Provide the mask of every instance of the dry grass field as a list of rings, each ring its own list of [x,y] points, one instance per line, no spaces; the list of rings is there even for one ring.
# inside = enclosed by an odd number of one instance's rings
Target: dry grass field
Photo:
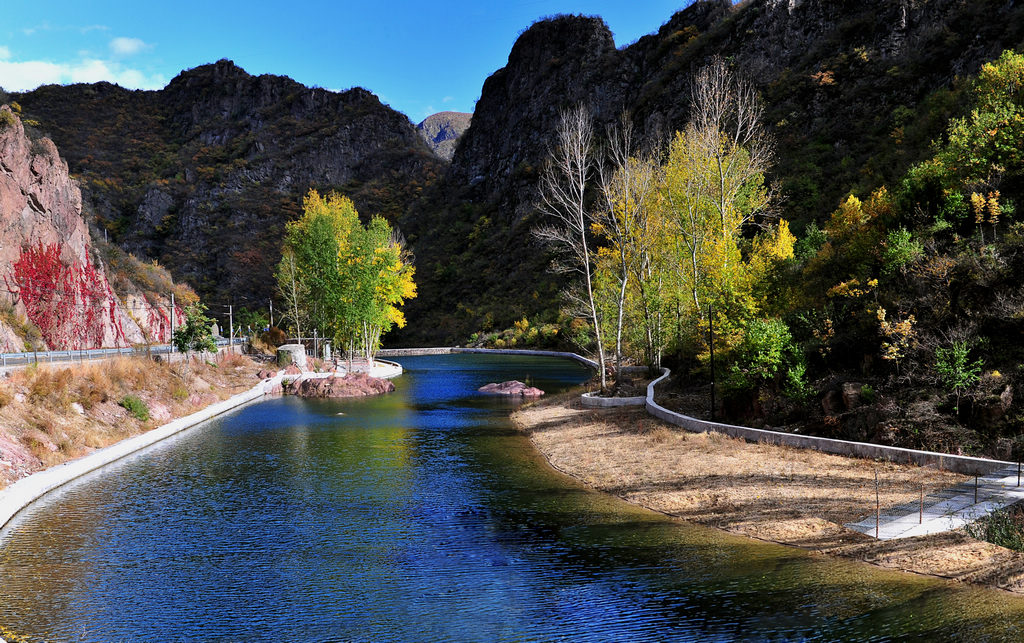
[[[973,539],[960,532],[892,541],[878,541],[842,526],[875,512],[875,475],[878,479],[881,508],[915,501],[925,492],[962,483],[965,477],[929,468],[842,457],[814,451],[747,442],[718,434],[690,433],[648,416],[643,410],[583,409],[576,396],[568,395],[548,399],[517,411],[512,418],[555,468],[596,489],[611,493],[628,501],[676,517],[760,539],[858,559],[884,566],[1024,591],[1024,555]]]

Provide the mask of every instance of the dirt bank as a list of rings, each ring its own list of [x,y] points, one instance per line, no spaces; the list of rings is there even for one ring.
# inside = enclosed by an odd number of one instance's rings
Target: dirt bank
[[[30,367],[12,372],[9,377],[0,379],[0,488],[37,471],[71,460],[194,412],[252,387],[257,381],[258,364],[246,357],[221,354],[215,361],[207,362],[194,359],[188,364],[157,362],[141,357],[124,357],[79,365]]]
[[[965,477],[922,467],[868,461],[773,445],[753,444],[718,434],[692,434],[651,417],[641,409],[584,409],[575,395],[553,397],[517,411],[512,417],[554,467],[593,487],[662,513],[756,538],[870,562],[885,567],[956,579],[1024,593],[1024,555],[971,538],[959,531],[909,539],[879,541],[841,526],[875,512],[875,474],[878,474],[881,508],[917,500],[923,486],[925,493],[962,482]]]

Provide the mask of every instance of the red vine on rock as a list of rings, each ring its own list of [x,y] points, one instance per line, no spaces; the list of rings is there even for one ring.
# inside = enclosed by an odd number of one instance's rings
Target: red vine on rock
[[[22,300],[29,318],[39,329],[44,340],[52,348],[65,348],[78,349],[102,346],[106,332],[107,316],[117,345],[127,339],[117,314],[117,300],[105,277],[89,262],[66,265],[61,259],[61,249],[58,244],[40,245],[23,249],[18,259],[12,266],[12,281],[5,277],[8,289]]]

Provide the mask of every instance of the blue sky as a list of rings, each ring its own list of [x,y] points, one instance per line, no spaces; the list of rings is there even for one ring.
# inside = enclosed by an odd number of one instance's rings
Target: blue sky
[[[485,78],[503,65],[518,34],[539,18],[564,12],[603,16],[621,47],[658,28],[689,0],[508,0],[501,2],[458,0],[434,2],[388,1],[234,2],[183,0],[174,3],[100,0],[5,0],[0,32],[0,86],[9,91],[25,91],[41,84],[108,81],[130,88],[159,89],[182,70],[228,57],[252,74],[285,74],[304,84],[338,90],[362,85],[415,122],[438,110],[472,111]]]

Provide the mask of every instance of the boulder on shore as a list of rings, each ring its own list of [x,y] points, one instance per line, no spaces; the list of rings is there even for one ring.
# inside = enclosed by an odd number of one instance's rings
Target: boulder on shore
[[[529,386],[517,380],[513,380],[500,383],[489,383],[479,388],[478,391],[483,393],[501,395],[515,397],[539,397],[544,395],[544,391],[534,387]]]
[[[305,379],[297,383],[290,392],[302,397],[321,398],[336,398],[369,396],[392,392],[396,388],[390,380],[371,377],[364,373],[355,373],[344,376],[334,376],[326,378]]]

